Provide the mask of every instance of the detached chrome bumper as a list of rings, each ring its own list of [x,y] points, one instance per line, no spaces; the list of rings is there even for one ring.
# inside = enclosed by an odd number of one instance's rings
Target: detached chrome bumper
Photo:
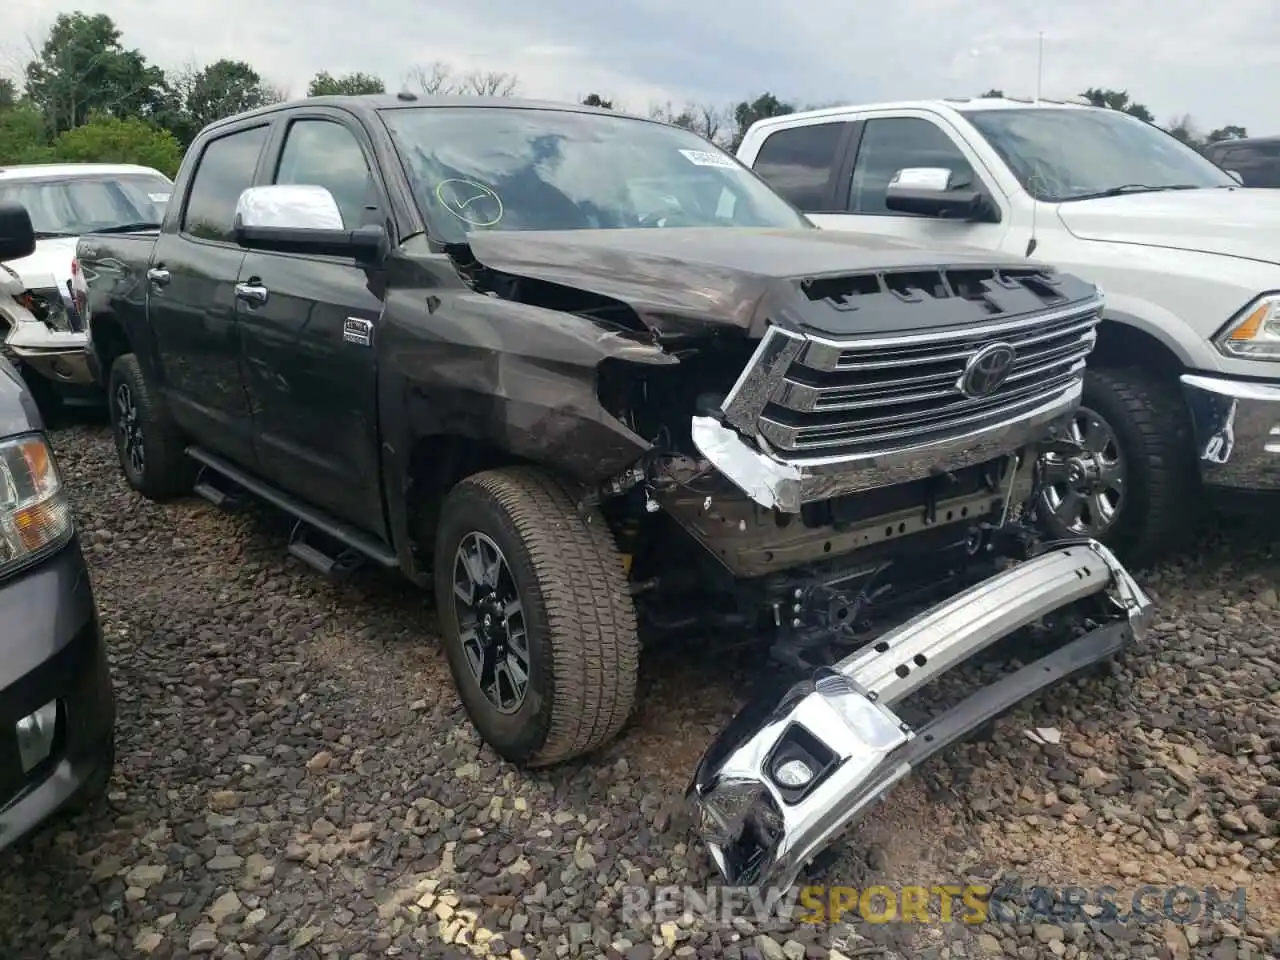
[[[1041,440],[1050,434],[1050,426],[1076,409],[1082,396],[1082,381],[1076,379],[1031,410],[1022,410],[1008,419],[946,439],[896,447],[869,454],[824,458],[784,459],[765,454],[745,441],[740,434],[707,416],[692,417],[692,440],[699,451],[713,466],[759,505],[789,513],[799,513],[803,504],[920,479],[938,470],[953,471],[985,462]]]
[[[1092,540],[1066,543],[972,587],[882,636],[879,641],[794,686],[776,703],[755,703],[739,714],[704,755],[689,790],[700,815],[703,838],[718,869],[729,884],[789,886],[806,863],[895,784],[926,759],[1034,693],[1119,651],[1150,620],[1152,603],[1110,551]],[[1115,610],[1115,620],[986,687],[920,729],[912,730],[892,710],[893,705],[942,673],[1005,636],[1070,603],[1103,593]]]
[[[1212,486],[1247,491],[1280,491],[1280,385],[1187,374],[1181,377],[1184,394],[1191,412],[1200,473],[1205,483]]]

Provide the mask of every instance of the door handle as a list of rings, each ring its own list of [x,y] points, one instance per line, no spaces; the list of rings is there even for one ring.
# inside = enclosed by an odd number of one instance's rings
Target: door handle
[[[236,298],[251,305],[261,305],[267,303],[269,292],[265,286],[245,283],[237,283],[235,287]]]
[[[152,268],[147,271],[147,278],[152,285],[159,286],[163,286],[169,283],[171,276],[168,270],[161,268]]]

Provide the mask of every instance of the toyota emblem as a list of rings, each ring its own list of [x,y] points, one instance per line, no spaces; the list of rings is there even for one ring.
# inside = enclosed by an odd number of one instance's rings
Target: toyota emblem
[[[1013,369],[1017,353],[1009,343],[997,342],[982,347],[969,358],[956,385],[965,396],[974,399],[986,398],[994,394],[1004,383]]]

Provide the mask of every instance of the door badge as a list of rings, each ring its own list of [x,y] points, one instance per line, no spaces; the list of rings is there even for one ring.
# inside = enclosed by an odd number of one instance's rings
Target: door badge
[[[367,347],[372,345],[373,323],[368,320],[349,316],[344,322],[343,338],[345,342]]]

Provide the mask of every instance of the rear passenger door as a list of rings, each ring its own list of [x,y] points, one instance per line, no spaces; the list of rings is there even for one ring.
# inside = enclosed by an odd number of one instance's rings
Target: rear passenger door
[[[375,349],[386,281],[382,266],[365,266],[348,257],[249,250],[240,266],[238,311],[247,389],[253,405],[259,458],[264,476],[277,486],[325,509],[332,515],[382,537],[385,533],[380,482]],[[266,183],[322,185],[334,195],[347,229],[385,222],[389,208],[366,133],[345,111],[315,108],[292,113],[278,124]]]
[[[180,425],[209,449],[252,471],[256,468],[249,401],[242,376],[234,289],[245,253],[233,236],[234,211],[241,191],[254,185],[270,134],[269,122],[264,120],[221,133],[197,147],[200,152],[190,182],[181,185],[185,192],[181,211],[167,213],[165,227],[156,242],[146,282],[148,321],[155,348],[149,358]]]
[[[816,223],[819,216],[843,212],[847,201],[848,183],[841,183],[840,172],[851,141],[856,136],[857,124],[843,121],[824,120],[780,129],[768,135],[760,146],[752,163],[752,170],[775,190]]]

